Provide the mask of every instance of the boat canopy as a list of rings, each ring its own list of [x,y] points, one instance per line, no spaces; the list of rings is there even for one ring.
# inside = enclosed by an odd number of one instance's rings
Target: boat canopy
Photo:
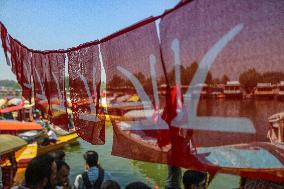
[[[3,155],[11,152],[16,151],[22,147],[26,145],[27,145],[26,141],[16,136],[11,135],[1,134],[0,137],[0,155]]]
[[[0,131],[18,131],[35,130],[41,130],[42,128],[40,124],[33,122],[29,122],[13,121],[1,120],[0,123]]]

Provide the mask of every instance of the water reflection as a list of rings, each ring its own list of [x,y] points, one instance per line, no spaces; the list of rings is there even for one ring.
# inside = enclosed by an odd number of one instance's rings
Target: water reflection
[[[112,137],[113,133],[112,128],[109,124],[106,129],[106,144],[101,146],[91,145],[83,140],[79,140],[79,145],[71,146],[65,149],[66,155],[66,160],[71,167],[71,178],[73,182],[76,175],[83,173],[84,161],[82,155],[87,150],[94,149],[100,154],[99,163],[117,179],[122,187],[123,187],[130,182],[137,181],[142,181],[147,183],[152,186],[156,183],[162,188],[164,188],[167,171],[166,165],[147,163],[139,161],[134,161],[118,157],[111,156],[112,142]],[[283,101],[272,100],[268,101],[264,100],[257,100],[249,99],[243,100],[213,99],[209,99],[205,100],[201,100],[198,109],[198,116],[217,116],[240,117],[238,116],[248,117],[253,122],[257,132],[254,139],[258,141],[269,141],[266,137],[268,122],[267,118],[271,115],[284,110],[284,105]],[[236,187],[239,179],[238,177],[225,175],[219,175],[213,182],[211,188],[229,188]],[[231,136],[223,136],[229,138]]]

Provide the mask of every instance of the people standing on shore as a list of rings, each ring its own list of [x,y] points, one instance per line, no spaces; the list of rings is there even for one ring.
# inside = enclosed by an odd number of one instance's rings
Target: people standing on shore
[[[85,170],[87,170],[83,173],[78,175],[77,176],[74,183],[74,188],[77,189],[82,189],[95,188],[99,189],[102,183],[107,180],[112,180],[112,176],[101,167],[98,163],[98,155],[96,151],[88,151],[84,154],[85,164]]]

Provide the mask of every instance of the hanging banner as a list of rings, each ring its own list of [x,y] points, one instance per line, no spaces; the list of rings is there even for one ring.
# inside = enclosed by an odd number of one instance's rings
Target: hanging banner
[[[99,111],[100,87],[101,68],[101,64],[99,60],[99,51],[97,45],[93,45],[88,47],[79,48],[76,50],[68,52],[68,69],[69,77],[70,93],[70,97],[72,105],[72,109],[74,120],[74,125],[77,132],[80,137],[89,142],[93,144],[105,144],[105,120],[104,115],[101,115]]]
[[[283,7],[283,3],[279,1],[272,3],[264,0],[240,1],[219,0],[215,1],[203,0],[205,1],[193,1],[178,9],[166,15],[161,19],[160,26],[161,48],[167,74],[174,85],[181,86],[181,94],[176,94],[177,103],[183,96],[184,102],[181,109],[177,109],[176,114],[170,122],[171,127],[184,130],[181,144],[185,142],[188,146],[189,156],[183,161],[173,163],[186,167],[196,166],[190,164],[191,157],[204,165],[209,165],[205,169],[212,166],[238,170],[238,174],[277,180],[283,180],[284,164],[284,150],[277,145],[271,144],[269,138],[272,139],[277,129],[269,131],[268,116],[283,111],[283,104],[273,100],[284,78],[284,70],[282,64],[284,60],[283,53],[284,49],[283,42],[283,26],[284,14],[280,7]],[[259,99],[265,97],[270,100],[265,103]],[[266,108],[262,112],[264,103]]]
[[[161,138],[166,144],[169,138],[168,124],[161,118],[161,113],[165,104],[166,83],[160,56],[159,41],[155,23],[150,19],[143,22],[150,22],[138,28],[124,33],[101,44],[101,49],[102,57],[107,76],[106,78],[108,95],[106,101],[107,111],[113,121],[114,135],[112,154],[115,155],[138,160],[160,162],[161,160],[160,155],[156,153],[152,153],[148,146],[159,149]]]
[[[69,130],[68,124],[69,124],[68,116],[67,111],[67,103],[65,89],[65,57],[66,59],[65,53],[59,53],[54,52],[56,53],[51,53],[47,55],[48,57],[50,73],[50,79],[48,83],[47,98],[48,96],[50,106],[50,110],[51,122],[54,126],[57,126],[65,130]]]

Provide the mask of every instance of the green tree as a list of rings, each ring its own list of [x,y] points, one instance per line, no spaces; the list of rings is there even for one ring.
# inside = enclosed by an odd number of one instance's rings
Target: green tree
[[[252,91],[255,86],[256,88],[257,83],[261,82],[262,81],[262,77],[260,73],[259,73],[253,68],[254,69],[249,69],[249,70],[244,72],[240,74],[239,79],[239,81],[244,87],[247,92],[251,92]]]
[[[230,81],[229,77],[225,74],[224,74],[221,79],[221,83],[224,84],[225,84],[229,81]]]

